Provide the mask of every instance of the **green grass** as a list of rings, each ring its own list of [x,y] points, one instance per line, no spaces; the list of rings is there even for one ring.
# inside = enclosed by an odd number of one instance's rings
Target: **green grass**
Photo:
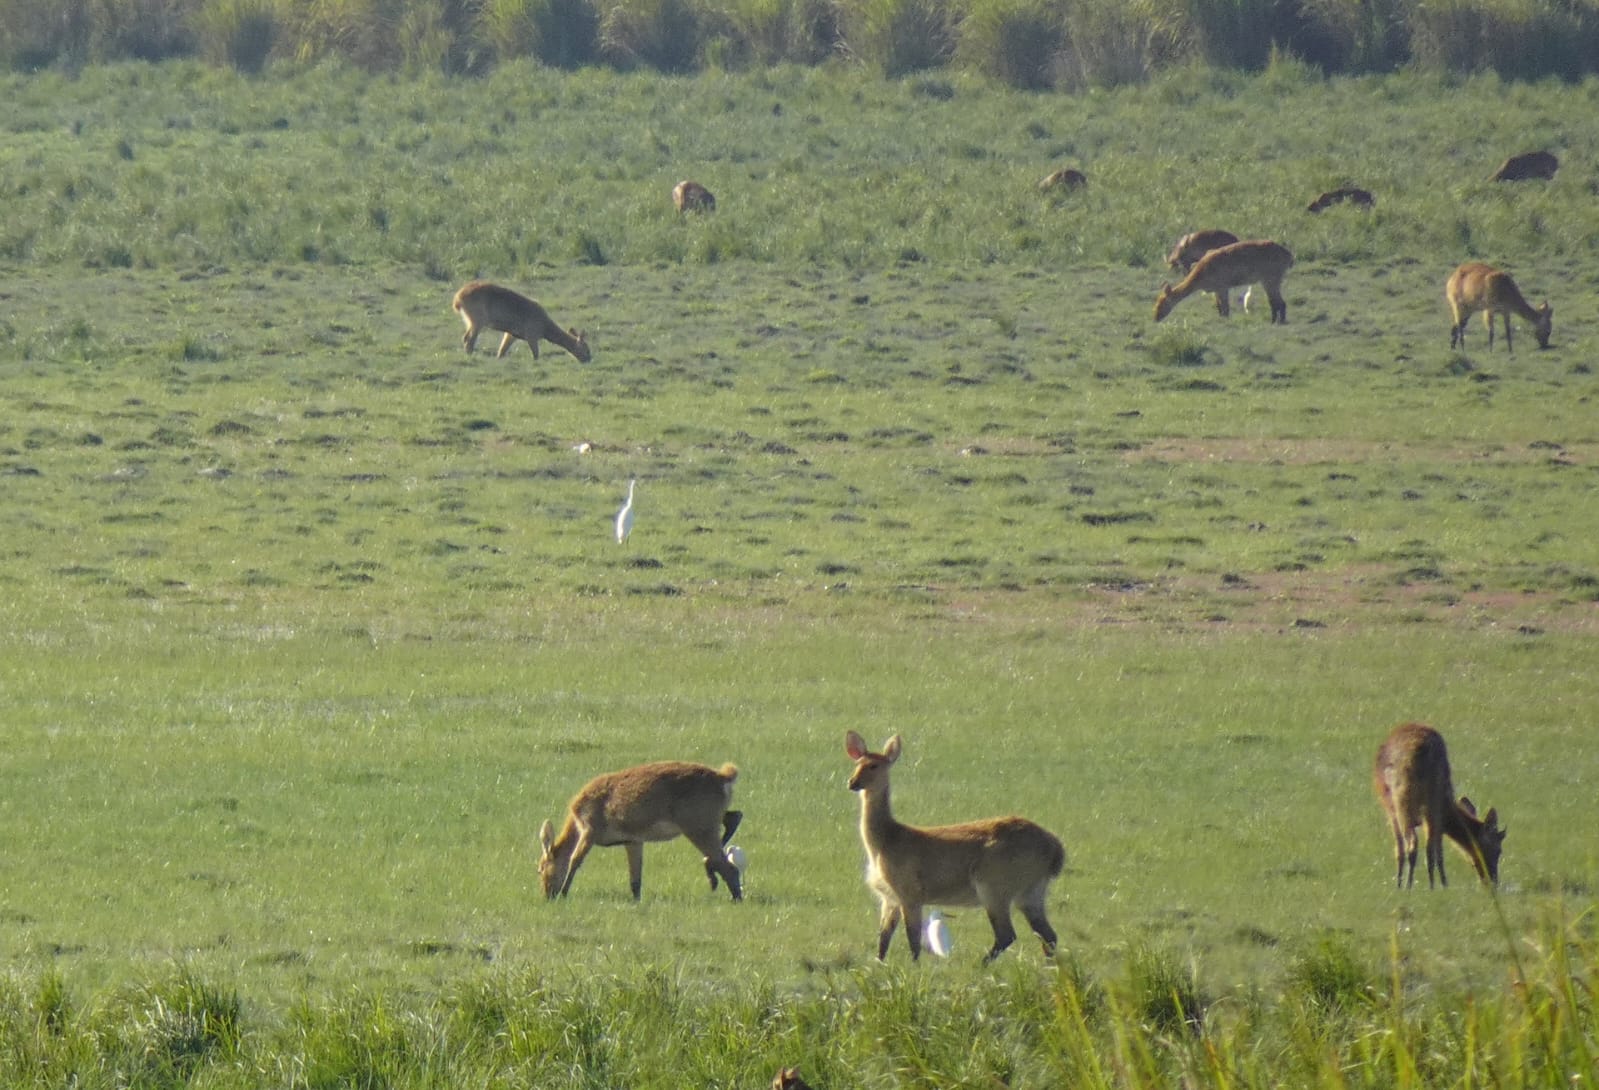
[[[1402,187],[1393,148],[1442,146],[1443,115],[1505,92],[1470,82],[1435,104],[1415,77],[1287,87],[1187,75],[1146,90],[1085,98],[1077,145],[1055,104],[961,81],[953,98],[808,71],[685,80],[531,72],[525,88],[494,84],[501,131],[463,158],[463,84],[379,80],[326,70],[251,83],[175,65],[14,82],[13,142],[0,152],[7,262],[0,280],[0,733],[0,1040],[7,1084],[111,1086],[758,1086],[792,1062],[823,1086],[1557,1086],[1589,1060],[1596,858],[1585,830],[1596,759],[1584,733],[1595,693],[1594,327],[1580,300],[1594,285],[1579,157],[1547,188]],[[905,735],[894,800],[904,819],[931,823],[1015,810],[1061,834],[1071,858],[1050,902],[1064,952],[1052,967],[1029,940],[985,970],[986,921],[957,912],[953,961],[879,966],[842,739]],[[662,756],[739,764],[748,902],[713,895],[682,842],[647,850],[642,905],[629,901],[621,853],[596,852],[563,903],[537,899],[536,830],[595,772]],[[1449,891],[1398,893],[1368,770],[1382,733],[1406,717],[1435,723],[1450,740],[1457,786],[1510,827],[1496,903],[1453,855]],[[1149,320],[1166,247],[1222,210],[1293,242],[1287,327],[1191,300],[1159,327]],[[1449,351],[1442,281],[1456,262],[1488,252],[1556,310],[1553,349]],[[478,273],[516,284],[591,337],[595,357],[462,354],[450,293]],[[1180,102],[1201,145],[1254,156],[1178,196],[1148,118]],[[714,218],[678,220],[666,198],[685,139],[737,161]],[[1354,159],[1353,178],[1390,177],[1375,214],[1303,215],[1301,195],[1336,181],[1332,141]],[[1504,93],[1507,127],[1557,123],[1575,144],[1591,87]],[[1039,200],[1036,177],[1093,147],[1113,166],[1078,199]],[[800,157],[781,129],[812,110],[833,152]],[[1502,159],[1474,129],[1451,169],[1418,157],[1424,179]],[[631,477],[640,480],[635,537],[619,548],[610,527]],[[1304,124],[1235,131],[1277,93]],[[1388,99],[1388,117],[1368,146],[1352,118]],[[864,161],[908,188],[860,185]],[[703,123],[674,110],[723,102]]]

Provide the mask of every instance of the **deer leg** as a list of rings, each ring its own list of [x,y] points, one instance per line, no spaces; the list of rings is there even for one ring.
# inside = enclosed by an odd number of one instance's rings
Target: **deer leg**
[[[638,841],[630,841],[625,844],[628,862],[630,888],[633,899],[638,902],[641,898],[643,859],[643,843]]]
[[[1224,318],[1230,316],[1230,308],[1229,289],[1225,288],[1214,293],[1217,312]]]
[[[884,900],[882,907],[880,922],[880,930],[878,952],[878,961],[886,960],[887,953],[894,934],[898,926],[900,917],[900,908],[896,905]]]
[[[1507,312],[1504,316],[1505,337],[1507,350],[1507,354],[1513,352],[1512,331],[1512,325],[1510,316]]]
[[[506,354],[516,338],[514,334],[506,332],[503,337],[499,348],[496,354],[496,358],[503,358]]]
[[[725,849],[732,839],[742,819],[742,811],[729,810],[724,813],[722,821],[723,829],[721,840],[721,846]],[[717,857],[713,855],[706,855],[704,859],[705,870],[712,890],[718,889],[718,869],[713,860]],[[724,852],[719,854],[726,856]]]
[[[921,905],[909,905],[901,907],[906,929],[906,935],[913,962],[918,961],[922,946],[924,920]]]
[[[1023,915],[1032,929],[1039,937],[1043,943],[1046,956],[1053,956],[1059,938],[1047,919],[1045,904],[1047,885],[1041,884],[1027,891],[1021,901],[1020,906]]]
[[[704,865],[713,890],[717,887],[716,876],[720,875],[726,882],[734,902],[742,900],[741,878],[737,868],[727,859],[715,832],[710,832],[689,838],[692,844],[701,851],[704,858]]]
[[[1405,885],[1406,846],[1404,834],[1397,822],[1392,825],[1396,845],[1395,849],[1397,870],[1396,879],[1396,889],[1403,889]]]
[[[470,355],[474,350],[476,341],[478,336],[479,330],[478,326],[474,323],[469,322],[463,336],[463,343],[465,351]]]
[[[1274,285],[1269,287],[1267,293],[1271,308],[1271,321],[1274,323],[1287,324],[1287,306],[1286,301],[1280,291],[1280,287]]]
[[[1495,332],[1492,309],[1484,312],[1484,318],[1487,329],[1488,341],[1488,347],[1491,351],[1494,342]]]
[[[994,945],[983,960],[984,965],[990,963],[1015,942],[1016,934],[1008,905],[992,906],[987,906],[987,912],[994,934]]]

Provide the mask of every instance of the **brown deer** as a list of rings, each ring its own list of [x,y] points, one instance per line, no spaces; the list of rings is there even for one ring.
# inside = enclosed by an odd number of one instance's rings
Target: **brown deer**
[[[679,214],[690,212],[710,212],[716,210],[716,200],[713,194],[701,184],[690,180],[683,180],[675,186],[672,194],[674,206]]]
[[[896,821],[890,806],[890,770],[902,751],[900,736],[891,737],[880,754],[871,752],[858,732],[848,731],[845,752],[856,762],[847,786],[861,796],[861,834],[868,859],[867,882],[881,901],[878,959],[885,960],[895,930],[903,919],[913,961],[919,959],[923,936],[925,906],[980,906],[985,909],[994,934],[994,944],[983,961],[992,961],[1017,939],[1011,912],[1016,905],[1051,956],[1058,938],[1047,918],[1045,901],[1049,884],[1063,869],[1066,853],[1059,839],[1032,821],[1012,816],[937,827],[913,827]]]
[[[771,1084],[771,1090],[814,1090],[811,1086],[802,1079],[797,1067],[787,1067],[780,1070]]]
[[[1349,186],[1331,190],[1323,193],[1310,203],[1306,211],[1312,213],[1319,213],[1336,204],[1347,202],[1363,208],[1373,208],[1375,203],[1374,196],[1367,190],[1357,187]]]
[[[1052,172],[1040,181],[1038,188],[1042,191],[1047,191],[1058,188],[1072,190],[1085,186],[1088,182],[1085,174],[1079,170],[1072,168],[1063,168]]]
[[[1264,289],[1271,304],[1271,321],[1286,323],[1287,305],[1281,293],[1281,283],[1294,262],[1293,254],[1285,247],[1273,241],[1256,240],[1237,242],[1211,251],[1200,258],[1179,285],[1164,284],[1154,309],[1154,320],[1158,322],[1164,319],[1181,300],[1196,292],[1214,293],[1218,313],[1225,318],[1230,315],[1229,291],[1234,287],[1259,283]]]
[[[515,291],[497,284],[475,280],[464,285],[454,296],[452,308],[461,315],[466,326],[462,343],[469,354],[473,351],[480,332],[485,328],[505,333],[496,356],[504,357],[516,339],[522,339],[530,345],[535,359],[539,358],[539,340],[547,340],[566,350],[581,362],[590,362],[591,352],[584,333],[575,329],[564,330],[551,319],[539,303]]]
[[[1168,267],[1179,271],[1186,276],[1194,264],[1211,251],[1238,242],[1238,237],[1231,232],[1219,229],[1206,229],[1184,235],[1176,244],[1166,258]]]
[[[1448,837],[1467,854],[1483,882],[1497,885],[1499,862],[1506,830],[1498,826],[1496,810],[1492,809],[1480,820],[1471,801],[1463,796],[1456,803],[1445,744],[1441,735],[1431,727],[1411,721],[1394,728],[1377,752],[1373,772],[1374,788],[1392,827],[1397,865],[1396,886],[1413,886],[1418,845],[1417,826],[1425,826],[1427,869],[1430,889],[1435,868],[1439,884],[1447,887],[1444,865],[1443,838]]]
[[[742,819],[742,812],[728,809],[738,769],[729,763],[718,769],[686,762],[668,761],[645,764],[596,776],[572,798],[560,836],[555,836],[550,821],[544,821],[539,834],[542,853],[538,867],[546,899],[566,895],[576,873],[591,848],[624,845],[627,855],[633,900],[640,900],[644,844],[684,836],[704,855],[704,866],[713,891],[719,876],[726,881],[734,901],[742,900],[741,875],[723,852]]]
[[[1508,274],[1485,263],[1473,262],[1460,265],[1450,276],[1446,284],[1446,297],[1452,312],[1451,349],[1458,347],[1463,351],[1467,321],[1475,311],[1482,311],[1488,335],[1488,348],[1492,349],[1495,330],[1494,319],[1497,314],[1503,317],[1507,353],[1513,351],[1511,317],[1517,316],[1532,324],[1534,335],[1541,349],[1547,349],[1552,332],[1552,306],[1546,301],[1536,308],[1528,304],[1514,281]]]
[[[1552,180],[1559,168],[1559,159],[1551,152],[1541,150],[1509,157],[1491,176],[1491,181]]]

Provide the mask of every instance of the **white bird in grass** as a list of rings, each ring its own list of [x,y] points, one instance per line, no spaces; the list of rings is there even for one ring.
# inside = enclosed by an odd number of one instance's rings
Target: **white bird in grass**
[[[924,934],[925,944],[931,953],[940,957],[949,957],[952,947],[951,936],[946,922],[940,910],[932,909],[928,914],[925,924]]]
[[[633,502],[636,479],[630,480],[627,500],[617,515],[615,525],[616,539],[619,544],[625,542],[631,533],[634,522]]]

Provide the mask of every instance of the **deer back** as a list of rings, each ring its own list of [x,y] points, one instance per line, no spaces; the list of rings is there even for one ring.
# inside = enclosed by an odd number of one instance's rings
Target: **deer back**
[[[570,811],[592,830],[597,843],[622,843],[630,841],[664,839],[691,830],[720,829],[722,816],[730,802],[737,769],[730,764],[718,769],[686,762],[667,761],[645,764],[598,776],[577,793]]]
[[[475,324],[513,334],[532,343],[544,336],[552,324],[543,307],[535,301],[513,290],[498,284],[484,281],[473,281],[459,289],[453,304],[454,308],[470,317]]]
[[[1264,280],[1279,280],[1293,264],[1293,255],[1285,246],[1269,240],[1251,240],[1237,242],[1212,250],[1199,259],[1183,282],[1176,290],[1185,294],[1195,291],[1213,292],[1248,283]]]
[[[1197,261],[1210,251],[1238,242],[1237,236],[1230,232],[1219,229],[1206,229],[1184,235],[1176,244],[1167,258],[1168,267],[1181,270],[1186,274]]]
[[[1428,821],[1441,826],[1446,809],[1453,805],[1453,790],[1447,752],[1442,736],[1435,729],[1419,723],[1405,723],[1395,728],[1379,747],[1373,769],[1374,788],[1385,809],[1398,827],[1409,830]]]

